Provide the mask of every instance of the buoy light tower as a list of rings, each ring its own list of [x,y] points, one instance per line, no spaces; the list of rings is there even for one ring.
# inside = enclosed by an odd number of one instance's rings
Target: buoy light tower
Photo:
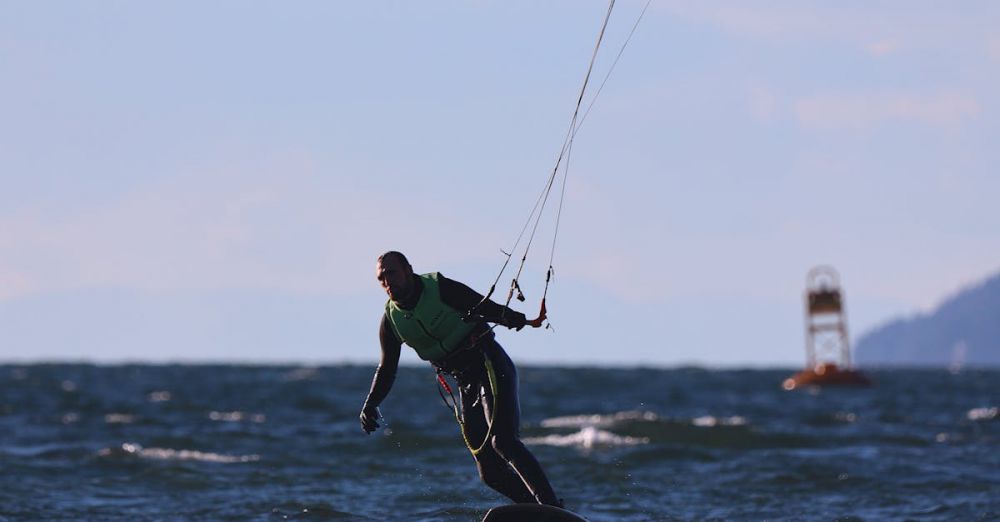
[[[805,294],[806,351],[807,360],[806,367],[803,371],[784,381],[783,386],[787,391],[806,385],[869,385],[870,381],[863,375],[851,367],[850,350],[844,307],[844,301],[837,272],[831,267],[820,266],[810,270],[807,276],[807,286]]]
[[[807,368],[815,368],[818,363],[832,362],[843,368],[850,368],[850,350],[842,294],[839,287],[839,276],[833,268],[822,266],[811,269],[807,276],[807,288],[805,294]]]

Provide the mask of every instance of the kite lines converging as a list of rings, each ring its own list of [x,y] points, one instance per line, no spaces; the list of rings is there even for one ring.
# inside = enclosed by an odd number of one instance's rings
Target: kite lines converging
[[[561,172],[562,176],[551,244],[549,263],[546,272],[544,288],[538,317],[527,324],[537,327],[547,320],[546,297],[554,272],[553,264],[560,221],[562,213],[571,154],[575,138],[623,54],[651,2],[647,0],[595,93],[581,116],[581,110],[593,72],[615,4],[615,0],[610,0],[578,95],[567,132],[553,168],[536,200],[534,205],[512,247],[507,251],[502,251],[506,258],[487,294],[482,301],[470,310],[470,315],[475,315],[480,305],[491,297],[496,287],[522,242],[530,226],[531,231],[524,245],[520,263],[511,283],[505,304],[505,309],[515,296],[520,302],[525,300],[519,281],[545,209],[555,183]]]

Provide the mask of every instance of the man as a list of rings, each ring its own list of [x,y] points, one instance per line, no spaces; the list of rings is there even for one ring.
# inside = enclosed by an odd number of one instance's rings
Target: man
[[[380,327],[381,359],[360,416],[362,429],[369,434],[379,427],[377,407],[387,395],[395,378],[402,342],[411,346],[423,360],[427,360],[440,371],[450,373],[458,383],[461,407],[460,427],[476,462],[482,480],[490,487],[517,503],[534,503],[561,506],[541,466],[519,439],[519,406],[516,367],[496,340],[487,321],[519,330],[528,324],[524,315],[488,300],[478,305],[484,297],[467,286],[436,273],[415,275],[406,257],[399,252],[391,251],[378,257],[376,277],[389,296]],[[475,317],[465,317],[475,307]],[[529,323],[536,328],[538,321]]]

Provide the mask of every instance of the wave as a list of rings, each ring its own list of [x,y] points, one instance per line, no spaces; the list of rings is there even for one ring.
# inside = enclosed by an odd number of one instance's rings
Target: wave
[[[136,418],[135,415],[130,414],[118,413],[109,413],[104,416],[104,421],[108,424],[130,424],[134,423]]]
[[[734,426],[743,426],[747,424],[747,418],[740,416],[721,417],[707,416],[703,416],[692,419],[691,424],[698,427]]]
[[[621,436],[610,432],[598,429],[592,426],[588,426],[575,433],[563,435],[554,434],[538,437],[529,437],[522,440],[527,444],[557,446],[561,447],[570,446],[578,446],[586,449],[602,446],[610,447],[617,446],[630,446],[648,444],[650,438],[642,437]]]
[[[303,367],[299,367],[282,374],[279,379],[284,382],[313,381],[319,376],[319,368],[312,366],[305,366]]]
[[[968,411],[966,415],[967,419],[973,421],[990,421],[998,419],[998,407],[983,407],[981,408],[975,408]]]
[[[827,427],[847,425],[856,423],[858,420],[858,416],[856,413],[844,411],[837,411],[835,412],[811,412],[802,416],[801,420],[805,424],[817,427]]]
[[[593,427],[608,427],[625,422],[643,421],[654,422],[660,420],[660,417],[655,413],[647,411],[625,411],[612,414],[589,414],[557,417],[546,419],[541,422],[541,426],[546,428]]]
[[[609,414],[587,414],[556,417],[543,420],[540,424],[542,428],[555,429],[580,428],[573,433],[560,433],[526,438],[525,442],[531,444],[557,446],[575,446],[587,449],[597,447],[632,446],[649,444],[654,438],[658,441],[668,440],[676,435],[677,428],[688,430],[699,430],[720,427],[740,427],[747,424],[746,418],[738,416],[725,417],[703,416],[679,421],[662,417],[651,411],[633,411],[616,412]],[[633,431],[637,433],[626,434],[614,433],[611,429]]]
[[[38,458],[73,457],[84,454],[90,453],[83,445],[76,443],[51,442],[31,445],[8,445],[0,446],[0,457],[19,457]]]
[[[167,402],[172,399],[172,395],[169,391],[163,390],[159,390],[151,392],[147,395],[147,400],[150,402]]]
[[[219,422],[239,422],[248,421],[256,423],[264,423],[267,417],[263,414],[249,414],[239,411],[219,412],[221,411],[211,411],[208,415],[208,419]]]
[[[272,508],[271,513],[274,517],[280,515],[283,520],[296,520],[300,519],[317,520],[342,519],[357,520],[376,520],[378,519],[363,515],[341,511],[328,504],[322,503],[318,504],[286,504]]]
[[[140,444],[126,442],[117,448],[106,448],[99,451],[98,455],[102,457],[128,457],[132,456],[141,458],[161,460],[191,461],[228,464],[233,463],[255,462],[260,460],[260,455],[227,455],[209,452],[203,452],[195,450],[181,450],[166,448],[143,448]]]
[[[702,416],[687,420],[679,420],[662,417],[653,412],[647,411],[623,411],[610,414],[590,414],[556,417],[543,420],[540,425],[545,428],[575,428],[596,427],[607,428],[629,423],[655,423],[686,424],[691,426],[704,427],[727,426],[742,426],[748,423],[746,418],[741,416],[718,417],[712,416]]]
[[[535,443],[559,446],[578,446],[586,448],[605,446],[630,446],[643,444],[676,445],[691,447],[739,449],[787,447],[812,447],[819,443],[815,438],[795,433],[762,431],[752,426],[748,419],[742,416],[717,416],[707,415],[690,418],[674,418],[664,417],[650,411],[622,411],[608,414],[589,414],[555,417],[542,420],[540,428],[556,431],[570,429],[578,429],[571,433],[552,433],[533,437],[525,440]]]

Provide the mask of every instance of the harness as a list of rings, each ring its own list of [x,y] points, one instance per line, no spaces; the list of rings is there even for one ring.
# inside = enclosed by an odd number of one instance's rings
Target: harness
[[[499,403],[497,399],[499,388],[494,367],[491,360],[484,354],[484,365],[491,392],[494,398],[493,406],[488,424],[488,428],[483,440],[477,447],[473,447],[473,443],[469,439],[463,417],[464,412],[462,406],[444,375],[445,371],[440,368],[436,368],[436,378],[439,385],[437,389],[440,397],[447,407],[452,410],[460,427],[465,444],[473,456],[477,456],[486,446],[491,437]],[[447,390],[448,396],[443,392]]]

